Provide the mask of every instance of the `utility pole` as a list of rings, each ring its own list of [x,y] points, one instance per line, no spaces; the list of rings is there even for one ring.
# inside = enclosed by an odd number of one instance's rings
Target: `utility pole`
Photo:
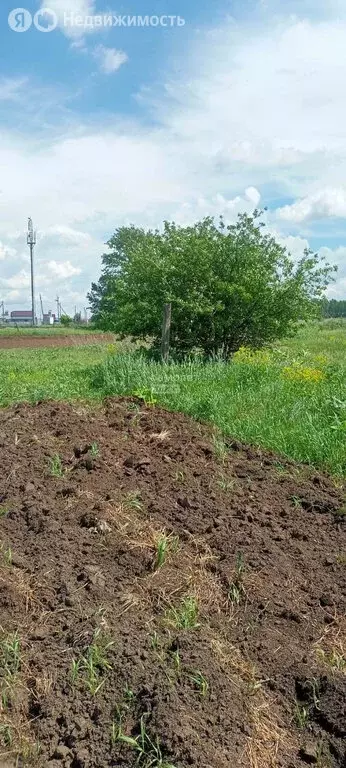
[[[41,308],[42,322],[43,324],[44,316],[44,311],[42,297],[40,293],[40,302]]]
[[[60,321],[61,317],[61,306],[59,297],[58,295],[56,300],[57,308],[57,320]]]
[[[29,218],[28,223],[27,244],[29,245],[30,253],[31,275],[31,292],[32,314],[32,325],[35,326],[36,324],[35,299],[34,273],[34,247],[36,243],[36,232],[33,228],[33,223],[31,218]]]

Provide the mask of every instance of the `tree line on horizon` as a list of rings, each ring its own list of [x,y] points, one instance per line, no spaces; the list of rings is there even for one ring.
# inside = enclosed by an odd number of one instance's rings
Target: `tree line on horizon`
[[[329,300],[325,298],[321,302],[321,307],[322,317],[327,318],[346,318],[346,300],[339,300],[333,299]]]

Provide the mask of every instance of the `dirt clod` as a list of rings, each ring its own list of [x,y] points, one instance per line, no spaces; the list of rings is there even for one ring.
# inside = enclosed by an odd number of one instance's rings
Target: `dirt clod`
[[[302,757],[303,761],[309,764],[316,764],[318,761],[318,744],[313,742],[308,742],[301,747],[300,752],[300,756]]]

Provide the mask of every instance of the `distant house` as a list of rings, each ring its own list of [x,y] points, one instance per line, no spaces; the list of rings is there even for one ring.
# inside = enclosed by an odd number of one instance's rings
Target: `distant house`
[[[10,322],[24,325],[28,325],[32,324],[32,311],[26,310],[18,310],[16,311],[11,311],[10,318]]]
[[[43,319],[42,321],[44,325],[52,325],[57,322],[56,319],[56,315],[50,311],[48,313],[44,313],[43,315]]]

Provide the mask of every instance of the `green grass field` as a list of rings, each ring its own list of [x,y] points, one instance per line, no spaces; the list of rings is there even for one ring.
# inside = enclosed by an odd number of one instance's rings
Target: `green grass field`
[[[68,348],[0,351],[0,404],[4,406],[14,402],[47,398],[66,399],[100,399],[106,395],[138,395],[153,403],[160,403],[173,410],[181,410],[197,418],[212,421],[226,433],[245,441],[264,446],[294,458],[327,470],[336,475],[346,475],[346,325],[339,321],[326,321],[305,326],[295,338],[277,344],[272,349],[253,354],[248,350],[240,350],[231,363],[215,362],[204,363],[197,361],[163,366],[124,349],[121,343]]]

